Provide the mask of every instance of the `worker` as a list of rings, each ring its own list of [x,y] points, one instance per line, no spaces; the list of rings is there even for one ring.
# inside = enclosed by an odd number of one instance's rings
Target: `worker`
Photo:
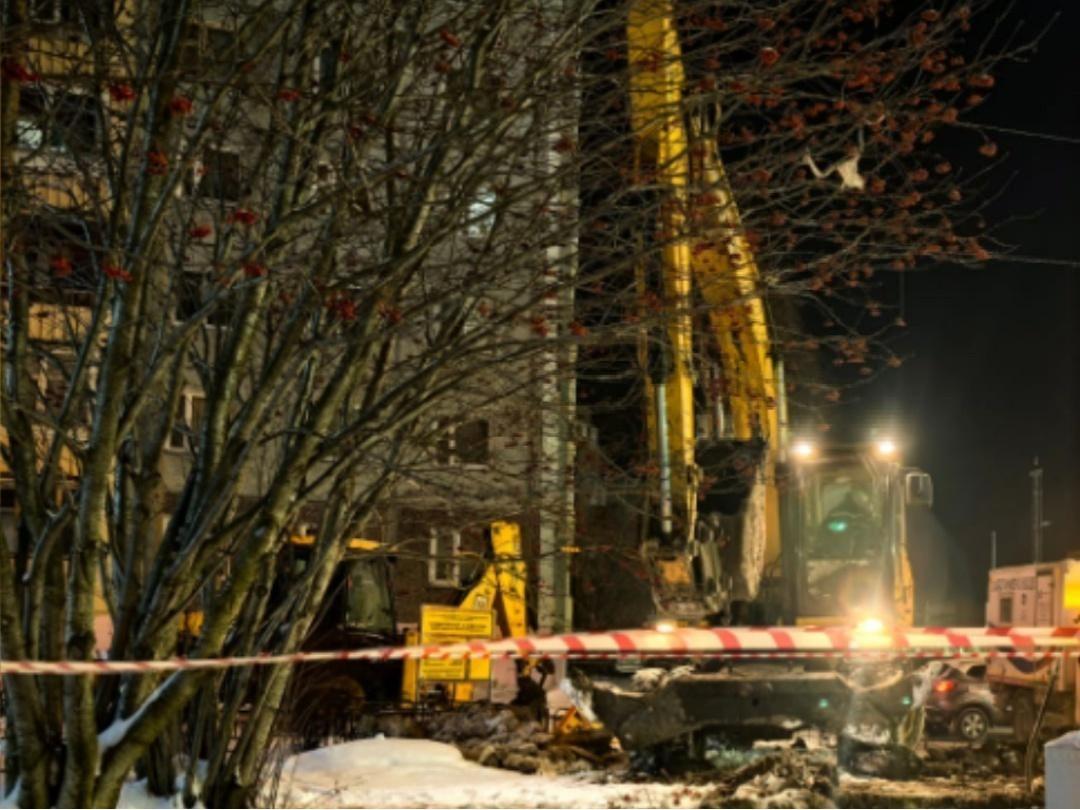
[[[534,664],[527,661],[517,661],[517,679],[518,691],[511,705],[522,709],[522,713],[541,724],[546,722],[548,708],[547,701],[547,691],[545,687],[547,679],[554,671],[554,664],[549,659],[543,659]],[[537,674],[539,678],[535,678],[533,674]]]
[[[879,545],[876,529],[878,522],[873,512],[870,497],[861,488],[851,487],[839,504],[829,511],[819,529],[817,539],[817,556],[836,559],[845,558],[855,559],[870,556]]]

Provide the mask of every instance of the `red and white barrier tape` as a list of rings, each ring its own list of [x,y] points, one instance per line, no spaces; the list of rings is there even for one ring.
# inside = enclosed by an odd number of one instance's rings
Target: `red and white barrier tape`
[[[871,632],[842,627],[727,627],[719,628],[680,628],[673,631],[632,630],[474,641],[440,645],[421,645],[202,659],[175,658],[152,661],[99,660],[87,661],[0,660],[0,673],[62,675],[140,673],[340,661],[366,661],[433,660],[507,658],[563,658],[567,659],[664,658],[946,658],[971,656],[1036,658],[1080,652],[1080,627],[1054,628],[910,628]]]

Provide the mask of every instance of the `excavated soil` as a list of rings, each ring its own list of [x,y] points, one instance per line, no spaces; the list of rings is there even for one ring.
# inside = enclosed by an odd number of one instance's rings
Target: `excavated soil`
[[[454,744],[466,758],[483,765],[528,773],[552,774],[625,773],[630,763],[626,755],[611,746],[609,736],[582,734],[576,738],[558,739],[530,716],[529,711],[503,706],[478,704],[463,710],[433,715],[421,723],[425,736],[432,740]]]
[[[919,772],[910,780],[894,780],[845,774],[840,778],[839,807],[870,807],[893,808],[924,807],[960,808],[993,807],[1041,807],[1043,803],[1041,779],[1036,779],[1032,795],[1027,793],[1023,771],[1023,753],[1013,745],[991,743],[977,749],[961,743],[930,742],[921,757]]]
[[[857,750],[845,762],[846,769],[838,768],[835,742],[810,732],[799,733],[791,740],[760,743],[752,747],[714,747],[707,751],[708,768],[674,765],[656,757],[628,756],[602,736],[571,742],[557,739],[526,713],[506,706],[476,705],[464,710],[433,715],[421,721],[418,730],[423,737],[456,745],[466,758],[484,765],[535,774],[573,774],[598,783],[658,783],[691,785],[702,798],[700,807],[810,808],[847,807],[917,808],[926,807],[1023,807],[1042,806],[1041,787],[1031,797],[1026,793],[1020,752],[1009,746],[990,744],[977,749],[954,743],[930,742],[918,757],[900,758],[880,749]]]

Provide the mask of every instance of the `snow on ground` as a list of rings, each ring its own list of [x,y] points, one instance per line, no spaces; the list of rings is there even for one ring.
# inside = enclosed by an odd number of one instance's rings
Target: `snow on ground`
[[[128,781],[122,788],[117,807],[122,810],[134,810],[138,808],[145,810],[169,810],[173,808],[185,808],[184,799],[184,789],[187,776],[181,775],[176,778],[174,786],[176,791],[172,796],[158,796],[149,792],[146,779]],[[196,764],[194,785],[196,792],[201,790],[201,783],[206,774],[206,762],[201,760]],[[205,806],[200,802],[196,802],[195,809],[200,810]]]
[[[530,775],[484,767],[464,759],[456,747],[427,740],[375,738],[340,744],[296,755],[284,763],[277,805],[295,807],[427,807],[450,808],[481,807],[520,808],[557,807],[698,807],[703,790],[682,785],[600,784],[573,777]]]
[[[148,791],[146,779],[135,781],[129,781],[123,786],[117,807],[126,810],[134,810],[138,809],[149,810],[171,810],[171,808],[184,808],[182,795],[178,793],[170,797],[155,796]],[[196,807],[202,807],[201,803]]]

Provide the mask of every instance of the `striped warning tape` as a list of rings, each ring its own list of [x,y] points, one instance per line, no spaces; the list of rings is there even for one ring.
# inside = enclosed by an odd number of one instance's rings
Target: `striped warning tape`
[[[374,647],[354,650],[318,651],[199,659],[56,661],[28,660],[0,661],[0,673],[67,675],[141,673],[234,668],[244,666],[285,665],[338,661],[373,661],[529,658],[577,659],[662,658],[794,659],[805,658],[842,658],[863,659],[987,657],[1032,658],[1080,654],[1080,627],[1060,628],[895,628],[877,632],[861,632],[856,628],[834,627],[765,628],[758,627],[680,628],[673,631],[632,630],[473,641],[454,644]]]

